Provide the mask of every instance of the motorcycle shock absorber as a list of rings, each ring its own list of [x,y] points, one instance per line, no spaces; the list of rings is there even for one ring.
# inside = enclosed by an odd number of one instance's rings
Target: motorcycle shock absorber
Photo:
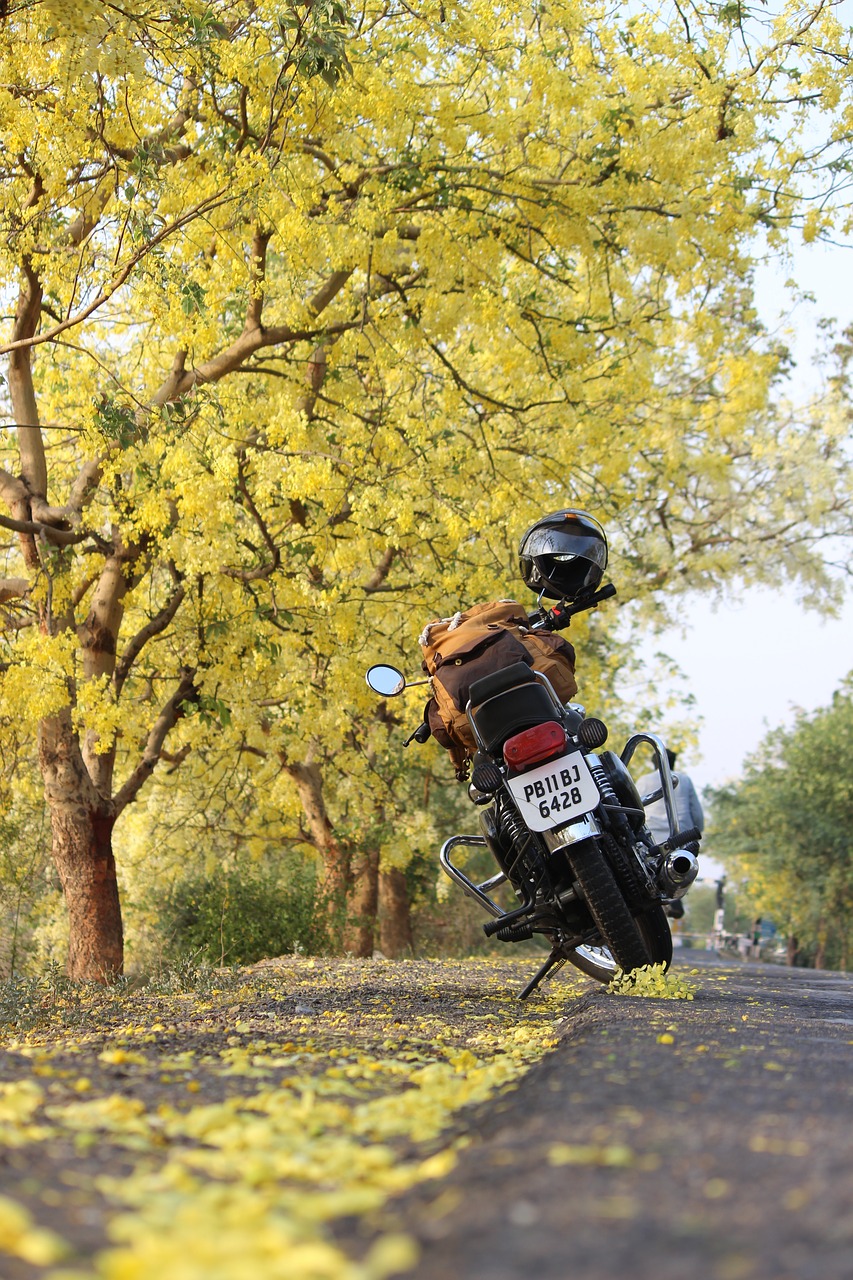
[[[538,893],[547,882],[547,871],[536,849],[529,850],[535,839],[515,808],[499,801],[496,812],[486,810],[481,815],[481,828],[500,866],[512,884],[520,901],[519,907],[485,924],[483,928],[487,938],[496,934],[501,941],[519,941],[522,937],[515,932],[535,906]]]
[[[600,760],[589,753],[586,757],[586,762],[596,782],[601,796],[602,802],[608,805],[618,805],[618,798],[607,774]]]
[[[519,907],[485,924],[483,930],[487,937],[496,936],[500,941],[515,942],[531,937],[534,931],[529,915],[535,913],[537,899],[543,892],[546,897],[552,892],[549,874],[544,860],[538,848],[536,839],[514,807],[499,801],[493,831],[500,848],[499,862],[522,901]]]
[[[633,842],[633,833],[628,819],[621,811],[622,806],[604,767],[600,761],[589,755],[585,758],[598,788],[605,814],[612,828],[624,839]]]
[[[642,903],[644,887],[637,868],[625,850],[634,844],[634,834],[627,816],[621,810],[621,804],[604,767],[599,760],[594,761],[587,756],[587,763],[599,789],[604,810],[610,829],[603,834],[606,855],[613,868],[619,873],[625,884],[629,901],[633,904]]]
[[[533,894],[548,883],[548,874],[546,866],[537,846],[536,839],[514,807],[505,806],[500,815],[500,825],[501,833],[509,843],[516,856],[511,867],[514,874],[519,874],[530,881]]]

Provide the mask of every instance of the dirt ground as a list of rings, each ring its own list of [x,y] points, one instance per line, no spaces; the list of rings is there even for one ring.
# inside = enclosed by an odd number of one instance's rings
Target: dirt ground
[[[580,975],[568,977],[539,1002],[520,1007],[515,997],[539,961],[529,956],[506,959],[371,961],[292,957],[233,972],[210,973],[184,990],[180,981],[158,990],[76,989],[57,977],[4,995],[0,1004],[0,1194],[23,1206],[38,1228],[48,1228],[70,1248],[68,1263],[87,1277],[96,1257],[113,1243],[111,1225],[128,1207],[120,1187],[142,1171],[176,1167],[180,1178],[206,1175],[180,1159],[196,1143],[182,1119],[223,1107],[222,1126],[250,1125],[258,1097],[280,1099],[280,1109],[302,1108],[308,1118],[296,1138],[275,1114],[271,1119],[269,1166],[310,1160],[310,1143],[325,1136],[324,1102],[332,1103],[331,1140],[341,1140],[354,1165],[389,1145],[398,1163],[415,1162],[443,1148],[465,1128],[452,1095],[455,1056],[475,1048],[480,1071],[505,1050],[505,1039],[517,1032],[551,1037],[564,1003],[575,1004],[591,983]],[[441,1132],[418,1135],[418,1116],[385,1125],[380,1136],[349,1132],[334,1103],[361,1117],[372,1101],[406,1099],[416,1092],[435,1107]],[[5,1256],[3,1205],[0,1201],[0,1280],[34,1280],[52,1271],[21,1256]],[[355,1180],[351,1171],[337,1169],[306,1184],[306,1197]],[[429,1066],[440,1071],[434,1087],[412,1090],[412,1078]],[[224,1176],[238,1185],[246,1170],[245,1153],[240,1148]],[[282,1201],[293,1187],[294,1177],[282,1177]],[[213,1132],[200,1149],[215,1148],[220,1136]]]

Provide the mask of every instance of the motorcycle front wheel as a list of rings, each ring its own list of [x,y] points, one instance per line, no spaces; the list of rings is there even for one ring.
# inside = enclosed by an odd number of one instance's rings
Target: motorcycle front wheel
[[[588,840],[572,848],[568,854],[573,874],[602,940],[601,947],[586,946],[575,949],[567,958],[583,971],[600,981],[609,982],[619,968],[626,973],[650,964],[669,963],[672,956],[671,934],[663,910],[658,905],[634,917],[601,849],[596,840]]]

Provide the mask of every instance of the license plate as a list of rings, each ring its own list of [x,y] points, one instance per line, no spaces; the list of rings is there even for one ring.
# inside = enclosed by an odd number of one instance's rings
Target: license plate
[[[582,752],[576,751],[508,780],[507,784],[522,816],[529,829],[539,832],[555,828],[583,816],[595,808],[599,802],[600,794]]]

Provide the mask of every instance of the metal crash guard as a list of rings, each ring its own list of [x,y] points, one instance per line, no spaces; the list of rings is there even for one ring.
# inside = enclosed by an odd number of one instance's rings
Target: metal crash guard
[[[649,795],[642,797],[643,808],[663,797],[671,837],[677,833],[678,827],[673,779],[666,753],[665,744],[659,736],[649,733],[641,732],[633,735],[626,744],[621,754],[622,763],[628,766],[638,746],[644,744],[651,747],[655,761],[655,765],[661,781],[661,786]]]
[[[450,838],[442,845],[439,855],[440,863],[446,874],[470,897],[476,901],[494,918],[502,917],[507,913],[488,896],[488,892],[505,882],[507,878],[504,872],[500,871],[495,875],[478,885],[474,884],[462,871],[451,862],[450,852],[458,846],[469,847],[487,847],[487,840],[481,835],[458,835]]]

